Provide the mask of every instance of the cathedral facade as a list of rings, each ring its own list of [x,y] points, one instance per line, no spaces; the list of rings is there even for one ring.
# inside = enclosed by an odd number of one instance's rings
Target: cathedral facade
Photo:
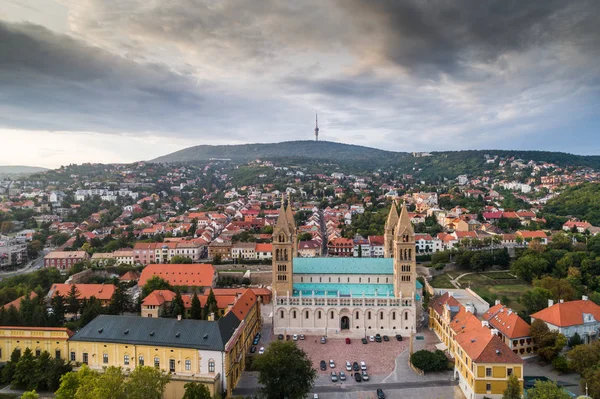
[[[273,233],[273,265],[272,269],[273,309],[273,325],[275,334],[301,334],[317,336],[363,337],[377,334],[388,335],[407,335],[416,330],[418,321],[421,317],[421,285],[416,279],[416,258],[414,232],[404,204],[399,216],[394,204],[391,209],[385,225],[385,258],[301,258],[297,257],[297,234],[290,203],[285,210],[283,203]]]

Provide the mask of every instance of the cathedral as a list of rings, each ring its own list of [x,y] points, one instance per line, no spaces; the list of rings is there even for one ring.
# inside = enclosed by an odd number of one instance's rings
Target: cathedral
[[[287,208],[282,204],[273,234],[272,288],[274,297],[273,326],[275,334],[299,334],[334,337],[363,337],[377,334],[386,335],[407,335],[416,331],[422,308],[421,300],[422,286],[416,279],[416,269],[414,232],[404,203],[399,216],[395,204],[391,208],[385,226],[384,243],[384,258],[337,258],[333,257],[301,258],[297,256],[297,231],[290,203]]]

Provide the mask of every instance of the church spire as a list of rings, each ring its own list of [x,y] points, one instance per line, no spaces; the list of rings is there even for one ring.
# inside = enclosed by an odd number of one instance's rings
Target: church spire
[[[402,205],[401,212],[398,221],[396,229],[396,237],[400,237],[402,234],[406,234],[413,235],[414,233],[413,228],[411,222],[409,218],[408,211],[406,207],[406,201],[404,201]]]
[[[315,122],[316,120],[315,129],[315,141],[318,141],[319,130],[318,123],[318,115],[316,112],[316,117]]]
[[[292,201],[291,194],[288,199],[288,204],[286,212],[286,218],[292,232],[294,232],[296,228],[292,207]]]
[[[289,224],[288,222],[284,204],[285,202],[285,196],[283,196],[282,199],[281,206],[280,206],[278,218],[274,230],[278,231],[282,231],[286,233],[289,233]]]
[[[385,228],[386,229],[394,229],[399,219],[396,207],[396,201],[393,201],[392,204],[391,208],[386,221]]]

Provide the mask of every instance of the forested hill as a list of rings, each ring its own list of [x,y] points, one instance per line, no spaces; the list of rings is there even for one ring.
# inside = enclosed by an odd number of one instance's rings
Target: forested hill
[[[544,209],[545,213],[561,216],[572,216],[589,222],[595,226],[600,226],[600,183],[586,183],[584,184],[571,187],[562,192],[560,195],[548,202]]]
[[[15,165],[0,165],[0,174],[29,174],[39,172],[47,171],[48,169],[40,167],[27,166]]]
[[[183,162],[208,160],[214,158],[227,158],[233,161],[248,161],[256,159],[290,158],[304,158],[330,161],[334,162],[379,161],[383,163],[393,162],[409,155],[408,153],[386,151],[369,147],[324,141],[291,141],[287,142],[262,144],[220,145],[215,146],[207,145],[200,145],[184,149],[155,159],[151,161],[160,163]]]

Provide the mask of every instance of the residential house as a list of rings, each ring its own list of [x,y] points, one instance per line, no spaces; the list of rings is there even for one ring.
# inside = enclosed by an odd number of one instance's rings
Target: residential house
[[[382,236],[368,236],[369,246],[370,244],[371,257],[375,257],[377,258],[384,257],[384,237]]]
[[[65,283],[61,284],[57,283],[52,285],[48,293],[48,297],[52,298],[58,295],[64,296],[64,298],[68,297],[74,286],[78,294],[77,295],[77,299],[81,302],[89,300],[92,297],[100,301],[103,307],[108,306],[116,290],[116,286],[112,284],[67,284]]]
[[[300,241],[298,244],[298,253],[299,257],[317,257],[321,255],[322,242],[315,240],[309,240],[307,241]]]
[[[255,248],[256,258],[257,259],[261,260],[265,260],[272,259],[272,244],[270,243],[257,243]]]
[[[90,259],[90,256],[84,251],[53,251],[44,256],[44,267],[54,267],[60,270],[61,272],[70,270],[73,265],[80,262]]]
[[[532,322],[539,319],[545,322],[551,331],[558,331],[570,339],[576,333],[587,343],[597,339],[600,328],[600,306],[589,300],[587,296],[583,296],[581,300],[570,301],[566,302],[562,300],[555,304],[552,300],[548,300],[548,307],[537,312],[531,315]]]
[[[231,241],[224,241],[220,242],[218,241],[214,241],[209,244],[208,249],[208,256],[210,259],[214,259],[216,255],[220,255],[222,259],[231,259],[231,253],[232,245]]]
[[[548,237],[544,231],[528,231],[520,230],[516,232],[516,236],[521,237],[526,244],[532,241],[537,241],[544,245],[548,245]]]
[[[487,327],[498,330],[498,335],[503,341],[513,352],[522,356],[531,355],[534,351],[534,342],[529,333],[530,325],[524,320],[513,310],[501,304],[499,300],[495,300],[495,305],[488,310],[483,316],[483,320],[488,323]]]
[[[353,257],[354,244],[353,240],[340,237],[332,239],[328,243],[328,256],[347,257]]]
[[[231,253],[233,259],[256,259],[256,243],[252,242],[240,242],[232,244]]]

